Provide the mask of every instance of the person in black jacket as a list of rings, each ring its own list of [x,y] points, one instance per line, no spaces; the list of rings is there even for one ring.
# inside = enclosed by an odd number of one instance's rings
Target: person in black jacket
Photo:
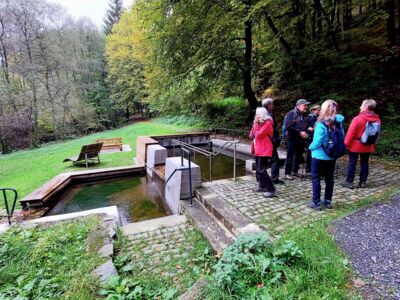
[[[301,177],[298,173],[299,168],[302,158],[307,139],[308,139],[309,135],[307,132],[308,127],[307,112],[308,104],[311,103],[304,99],[299,99],[296,103],[296,105],[294,109],[288,112],[285,118],[285,124],[287,132],[287,154],[285,164],[285,179],[291,180],[294,178],[291,176]]]
[[[306,173],[308,176],[311,172],[311,152],[308,148],[308,147],[311,143],[313,139],[314,131],[314,126],[318,118],[321,109],[321,105],[316,104],[310,107],[310,113],[308,116],[308,127],[307,132],[309,135],[309,137],[306,144],[306,149],[307,153],[306,158]]]
[[[281,139],[279,135],[277,123],[273,112],[273,104],[274,100],[271,98],[266,98],[262,100],[262,105],[267,111],[273,121],[273,135],[272,139],[273,149],[273,153],[271,159],[271,178],[274,184],[284,184],[284,181],[280,180],[279,177],[279,158],[277,150],[280,145],[281,141]]]

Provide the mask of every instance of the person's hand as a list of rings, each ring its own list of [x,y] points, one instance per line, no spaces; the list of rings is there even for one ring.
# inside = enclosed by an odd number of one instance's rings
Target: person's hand
[[[308,131],[313,132],[314,130],[314,128],[313,127],[309,127],[308,130]]]
[[[308,134],[304,131],[302,131],[301,130],[300,135],[303,139],[307,139],[308,138]]]

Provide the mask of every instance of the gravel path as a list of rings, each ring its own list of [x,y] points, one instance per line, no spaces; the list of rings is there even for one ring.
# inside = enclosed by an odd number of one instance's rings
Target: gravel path
[[[393,198],[392,202],[376,204],[361,210],[336,222],[333,229],[336,240],[342,248],[349,256],[353,267],[361,278],[353,280],[354,287],[360,288],[365,299],[400,299],[400,193]]]

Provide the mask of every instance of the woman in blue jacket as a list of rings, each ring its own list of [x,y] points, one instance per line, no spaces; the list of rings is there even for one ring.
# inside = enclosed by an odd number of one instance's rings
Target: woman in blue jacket
[[[325,152],[322,145],[328,145],[329,137],[328,127],[333,128],[339,125],[343,132],[343,128],[342,124],[345,117],[337,113],[338,106],[336,102],[332,100],[326,100],[322,105],[320,114],[315,125],[313,140],[309,147],[311,151],[312,160],[311,167],[312,181],[313,197],[308,206],[316,210],[321,210],[321,205],[326,208],[331,209],[332,207],[332,198],[334,183],[334,174],[336,159],[329,157]],[[325,182],[325,196],[323,201],[320,200],[321,188],[321,177],[324,176]]]

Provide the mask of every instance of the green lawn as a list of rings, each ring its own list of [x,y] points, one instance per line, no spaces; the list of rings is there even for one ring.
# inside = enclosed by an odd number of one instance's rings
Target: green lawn
[[[125,152],[106,154],[101,154],[101,164],[89,167],[92,168],[101,168],[131,165],[136,154],[136,137],[144,135],[169,134],[184,130],[182,128],[153,122],[141,122],[114,130],[109,130],[64,142],[55,144],[47,145],[37,149],[20,151],[8,155],[0,156],[0,186],[5,187],[14,188],[18,191],[20,199],[60,173],[79,170],[85,170],[85,167],[73,167],[71,163],[61,163],[66,158],[74,155],[78,155],[82,145],[93,143],[95,139],[101,138],[122,137],[124,144],[129,144],[132,148],[132,152]],[[4,206],[1,202],[0,206]]]
[[[103,263],[105,259],[100,257],[97,251],[102,244],[102,235],[97,231],[100,221],[97,217],[92,216],[77,220],[61,223],[51,226],[47,225],[27,228],[22,228],[18,226],[14,226],[5,233],[0,235],[0,299],[8,300],[15,299],[61,299],[98,299],[97,294],[101,284],[91,275],[91,271]]]

